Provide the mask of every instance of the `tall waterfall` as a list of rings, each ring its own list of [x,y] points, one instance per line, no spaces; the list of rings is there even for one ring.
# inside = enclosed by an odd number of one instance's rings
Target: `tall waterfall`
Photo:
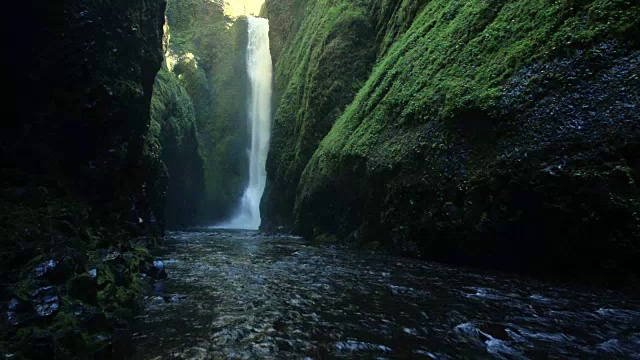
[[[265,165],[269,147],[271,124],[272,69],[272,63],[269,45],[269,24],[267,19],[248,17],[248,41],[246,59],[248,76],[250,83],[250,92],[248,100],[248,124],[251,134],[249,172],[249,182],[241,200],[240,206],[233,218],[219,227],[239,229],[258,229],[261,222],[259,206],[264,191],[266,180],[266,172]]]

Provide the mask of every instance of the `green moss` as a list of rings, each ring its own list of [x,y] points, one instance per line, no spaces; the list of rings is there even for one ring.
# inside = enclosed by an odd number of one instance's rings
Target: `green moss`
[[[246,105],[248,80],[246,73],[246,61],[247,25],[246,18],[239,18],[230,26],[218,34],[217,42],[213,45],[216,52],[215,56],[207,59],[210,70],[209,74],[210,92],[208,100],[212,107],[212,115],[202,128],[202,140],[206,155],[206,199],[201,212],[209,221],[226,217],[237,205],[248,179],[248,158],[245,153],[249,142],[248,137]]]
[[[173,92],[180,91],[186,96],[177,97],[172,103],[190,107],[195,117],[195,131],[197,138],[197,149],[203,160],[198,169],[181,169],[182,161],[174,165],[166,156],[161,160],[168,166],[169,189],[178,187],[185,190],[181,196],[172,196],[169,191],[167,207],[172,214],[167,218],[180,217],[179,221],[171,221],[171,227],[197,222],[209,223],[226,217],[234,208],[243,191],[247,176],[248,160],[244,153],[248,143],[246,123],[246,81],[245,54],[247,30],[245,18],[232,19],[224,15],[222,2],[197,0],[169,1],[166,15],[168,20],[170,33],[166,55],[169,68],[162,71],[158,77],[154,94],[154,103],[167,103],[163,86],[170,85]],[[172,146],[173,138],[159,139],[155,147],[164,149]],[[185,113],[164,119],[170,127],[175,122],[184,122]],[[159,123],[152,125],[152,130],[158,134],[163,128]],[[182,184],[171,183],[178,177]],[[181,154],[180,159],[189,158],[188,154]],[[158,106],[165,114],[167,109]]]
[[[633,240],[623,252],[624,239],[637,239],[637,171],[632,170],[637,162],[637,117],[631,104],[637,103],[637,63],[640,8],[636,2],[623,0],[471,1],[426,1],[382,0],[367,2],[282,0],[266,2],[265,11],[272,21],[287,24],[270,37],[283,41],[276,53],[276,89],[279,95],[269,159],[265,215],[274,225],[285,225],[310,238],[317,234],[334,234],[343,239],[358,229],[359,242],[376,242],[411,255],[424,254],[437,259],[515,268],[528,266],[542,272],[575,249],[585,252],[570,267],[586,269],[603,247],[619,264],[628,264],[640,247]],[[362,23],[367,33],[349,32],[366,41],[374,56],[368,68],[358,46],[349,51],[331,52],[331,42],[343,40],[342,30]],[[365,70],[358,77],[336,59],[345,58]],[[336,103],[336,96],[346,99],[345,108],[331,109],[324,105]],[[349,81],[352,91],[334,93],[330,90]],[[288,7],[298,18],[289,19],[284,15]],[[322,64],[334,64],[328,72]]]
[[[499,0],[466,2],[434,1],[426,3],[405,34],[397,39],[378,63],[366,84],[322,143],[306,179],[318,179],[326,176],[328,167],[342,156],[365,156],[375,163],[389,165],[400,162],[409,155],[417,141],[417,133],[404,133],[385,138],[384,133],[390,131],[390,126],[404,125],[408,128],[440,119],[451,119],[458,114],[474,109],[485,110],[495,108],[501,98],[507,80],[525,66],[570,53],[575,49],[586,47],[604,40],[628,40],[639,26],[640,8],[627,1],[521,1],[514,3]]]
[[[269,39],[275,42],[274,58],[275,64],[274,78],[278,105],[275,114],[271,146],[267,169],[269,179],[264,201],[267,220],[281,226],[279,217],[288,218],[292,212],[296,185],[305,166],[323,138],[329,131],[346,106],[364,83],[374,62],[376,51],[374,35],[368,14],[367,1],[320,1],[316,2],[290,1],[282,3],[273,1],[267,3],[265,7],[274,29]],[[290,29],[283,35],[277,32],[283,30],[280,23],[290,23]]]
[[[193,104],[190,96],[176,76],[163,67],[156,77],[151,107],[151,125],[146,143],[149,156],[154,157],[156,162],[162,162],[166,167],[169,179],[164,186],[168,186],[166,198],[157,200],[157,208],[164,208],[164,216],[169,227],[184,226],[191,225],[204,190],[204,177],[203,160],[199,147],[197,127]],[[192,68],[188,62],[182,66],[190,74],[187,70]],[[157,194],[162,198],[165,194]]]
[[[76,318],[67,312],[61,311],[53,318],[51,327],[49,329],[55,332],[68,330],[71,329],[75,329],[80,328]]]

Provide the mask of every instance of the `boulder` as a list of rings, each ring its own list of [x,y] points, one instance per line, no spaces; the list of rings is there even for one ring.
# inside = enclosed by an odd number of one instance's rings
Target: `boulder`
[[[51,317],[57,313],[60,307],[60,298],[57,287],[52,286],[47,286],[36,289],[28,294],[36,314],[42,318],[47,318]]]
[[[144,273],[150,277],[154,279],[163,279],[167,277],[167,274],[165,270],[164,264],[161,260],[157,260],[153,262],[153,266],[150,267],[145,269]]]
[[[9,323],[14,326],[19,326],[24,324],[32,320],[35,316],[35,312],[32,304],[28,301],[15,297],[10,300],[7,307],[7,319]]]

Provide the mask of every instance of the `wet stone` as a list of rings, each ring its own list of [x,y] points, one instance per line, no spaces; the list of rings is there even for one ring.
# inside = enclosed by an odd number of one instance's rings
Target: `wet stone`
[[[166,273],[164,264],[162,261],[156,260],[150,268],[146,269],[145,274],[154,279],[163,279],[167,278],[167,273]]]
[[[486,341],[493,339],[491,338],[507,341],[512,340],[512,339],[507,330],[508,328],[499,324],[495,324],[487,323],[479,326],[479,330],[480,330],[479,334],[482,340]],[[511,331],[516,331],[513,329],[509,329]]]
[[[114,354],[113,345],[109,342],[94,352],[93,357],[96,360],[102,360],[115,359]]]
[[[57,288],[53,286],[48,286],[40,288],[29,293],[29,296],[33,305],[33,307],[38,316],[43,317],[50,317],[58,312],[60,305],[60,299]]]
[[[33,319],[35,315],[33,307],[30,302],[18,298],[14,298],[9,301],[8,305],[7,318],[9,323],[14,326],[18,326],[26,323]]]
[[[52,259],[50,259],[36,266],[33,273],[35,278],[41,278],[54,271],[54,270],[58,264],[58,262]]]
[[[75,272],[82,267],[70,256],[63,256],[60,260],[50,259],[43,262],[35,266],[31,273],[31,278],[41,280],[46,280],[52,283],[57,284],[63,283],[72,276]]]
[[[174,303],[183,301],[188,298],[187,297],[186,295],[174,295],[170,296],[163,296],[163,300],[166,302],[172,302]]]
[[[131,272],[129,270],[125,265],[121,264],[115,264],[111,266],[111,270],[113,274],[115,282],[118,286],[126,287],[130,285],[132,280]]]
[[[75,351],[82,351],[86,348],[86,344],[83,337],[81,332],[78,330],[69,330],[65,332],[58,338],[58,342],[64,347],[68,349],[72,349]]]
[[[153,266],[160,271],[164,270],[164,263],[161,261],[157,260],[153,262]]]
[[[103,254],[103,262],[110,264],[108,265],[116,264],[120,264],[124,265],[125,264],[125,260],[120,252],[115,250],[110,250]]]
[[[117,319],[113,324],[114,331],[113,336],[113,353],[115,358],[123,358],[129,354],[133,353],[133,347],[132,334],[128,323],[121,319]]]

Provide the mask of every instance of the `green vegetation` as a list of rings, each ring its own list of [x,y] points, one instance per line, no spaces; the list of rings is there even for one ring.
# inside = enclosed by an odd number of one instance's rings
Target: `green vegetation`
[[[151,123],[147,145],[151,153],[160,154],[160,158],[166,166],[169,173],[167,179],[162,179],[168,186],[164,207],[164,218],[167,226],[173,228],[177,226],[187,226],[193,223],[204,189],[203,161],[199,151],[199,145],[194,113],[192,104],[189,96],[180,84],[178,78],[168,72],[164,66],[156,77],[151,107]]]
[[[163,167],[152,147],[145,148],[150,121],[150,108],[154,79],[162,63],[162,30],[165,2],[161,0],[139,2],[74,0],[58,2],[40,0],[17,4],[13,11],[4,13],[3,23],[10,29],[27,28],[7,34],[8,53],[20,54],[12,63],[6,83],[12,90],[11,115],[0,136],[0,157],[3,163],[0,174],[0,270],[3,323],[0,327],[0,358],[54,359],[124,358],[131,343],[129,322],[137,309],[145,286],[140,277],[153,258],[136,249],[154,244],[161,232],[162,202],[166,188],[159,180]]]
[[[5,282],[2,296],[20,305],[6,310],[11,316],[0,332],[0,352],[18,357],[37,358],[55,355],[62,358],[85,358],[102,352],[107,356],[122,356],[112,346],[121,346],[113,339],[114,324],[126,324],[140,308],[140,298],[148,285],[138,275],[153,260],[146,247],[153,237],[134,238],[132,232],[134,224],[114,223],[106,219],[99,221],[86,204],[77,200],[72,200],[54,188],[39,186],[12,187],[5,184],[0,199],[0,239],[0,273]],[[56,266],[45,271],[36,269],[52,260]],[[45,291],[56,297],[49,300],[38,297]],[[34,183],[43,183],[40,179],[31,178]],[[46,301],[55,306],[48,309]]]
[[[288,5],[273,1],[266,4],[265,10],[269,17],[272,30],[269,38],[275,40],[272,46],[275,65],[275,83],[278,105],[274,120],[274,128],[267,168],[269,179],[263,203],[263,213],[267,214],[267,227],[288,224],[290,220],[296,187],[303,169],[322,139],[365,81],[375,58],[375,48],[370,45],[375,40],[367,16],[366,2],[356,1],[283,2]],[[300,27],[301,31],[290,30],[288,37],[277,33],[282,23]]]
[[[637,155],[632,155],[640,142],[637,113],[630,104],[638,104],[638,64],[640,9],[636,2],[621,0],[509,1],[430,1],[316,2],[271,0],[264,7],[270,19],[289,25],[271,38],[284,39],[276,65],[276,86],[279,93],[272,146],[268,164],[267,223],[291,227],[309,238],[334,234],[362,244],[378,242],[395,251],[447,261],[539,272],[589,270],[593,273],[626,271],[640,250],[637,240],[640,233]],[[326,49],[350,26],[367,30],[348,32],[367,45],[333,53]],[[283,22],[286,7],[302,18]],[[360,70],[356,74],[341,62],[345,57]],[[330,92],[337,84],[348,84],[350,91]],[[348,107],[329,109],[324,105],[342,102]],[[605,252],[608,264],[596,259]]]
[[[465,2],[434,1],[425,5],[407,33],[398,40],[376,66],[366,85],[324,142],[318,157],[322,158],[324,152],[331,153],[339,149],[343,155],[369,156],[375,151],[383,164],[401,161],[411,149],[401,146],[404,152],[397,148],[397,139],[385,142],[383,150],[374,148],[381,134],[388,126],[407,123],[419,124],[438,119],[450,119],[469,110],[488,111],[496,107],[502,98],[504,85],[517,71],[530,64],[547,61],[551,58],[571,55],[574,50],[587,47],[602,41],[617,39],[638,40],[631,37],[639,27],[640,8],[627,1],[522,1],[514,3],[498,0]]]
[[[169,199],[171,195],[173,172],[177,170],[181,185],[173,184],[183,189],[173,193],[182,193],[182,197],[175,197],[175,202],[168,200],[168,211],[181,214],[180,225],[197,223],[210,224],[229,215],[240,198],[245,185],[248,159],[245,154],[247,139],[245,94],[246,90],[245,50],[246,44],[246,22],[244,18],[232,19],[224,15],[222,2],[195,0],[175,0],[169,2],[166,12],[169,26],[169,35],[166,56],[167,67],[163,79],[171,79],[172,86],[178,86],[186,96],[176,96],[176,100],[182,104],[177,107],[192,108],[194,119],[194,134],[197,133],[198,152],[202,159],[194,161],[189,168],[171,169],[175,166],[182,167],[185,157],[176,155],[173,166],[167,162],[169,182]],[[179,123],[191,122],[183,114],[174,119]],[[167,102],[166,98],[158,98],[155,103]],[[175,138],[164,139],[179,144]],[[168,82],[155,83],[157,87]],[[174,135],[179,137],[180,132],[173,131]],[[190,207],[189,211],[184,211],[185,207]],[[195,154],[194,150],[190,148],[190,153]]]

